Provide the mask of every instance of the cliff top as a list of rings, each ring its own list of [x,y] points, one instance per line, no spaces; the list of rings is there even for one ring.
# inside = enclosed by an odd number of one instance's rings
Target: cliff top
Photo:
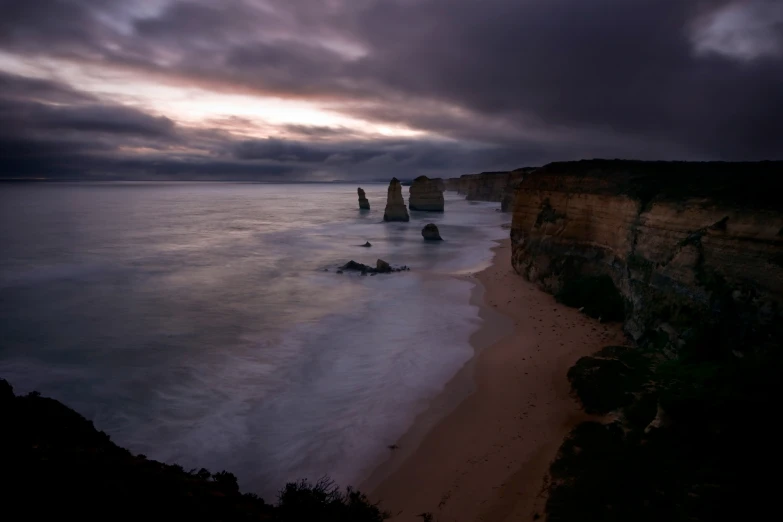
[[[684,200],[694,198],[705,198],[718,202],[747,206],[778,209],[782,206],[776,189],[783,174],[783,161],[739,162],[698,162],[615,160],[594,159],[569,162],[553,162],[531,172],[526,177],[524,185],[532,183],[544,190],[559,190],[605,194],[623,194],[647,203],[653,200]]]

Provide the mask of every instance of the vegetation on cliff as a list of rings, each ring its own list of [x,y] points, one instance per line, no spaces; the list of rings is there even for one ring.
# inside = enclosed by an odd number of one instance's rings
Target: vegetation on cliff
[[[547,506],[548,520],[556,522],[584,521],[741,520],[759,518],[771,508],[773,484],[762,479],[763,469],[777,470],[782,462],[776,447],[776,430],[765,427],[765,421],[779,409],[783,396],[778,380],[783,367],[783,355],[776,349],[781,337],[746,318],[745,328],[731,332],[711,327],[713,323],[691,323],[688,339],[673,352],[665,334],[649,334],[635,347],[607,347],[591,357],[582,357],[567,373],[574,392],[590,414],[610,414],[604,423],[590,422],[578,426],[567,438],[549,472],[552,478]],[[721,309],[716,320],[738,328],[742,318],[732,317],[732,309]]]
[[[91,422],[58,401],[34,393],[16,397],[8,381],[0,380],[0,458],[4,472],[3,507],[6,513],[24,514],[24,519],[64,518],[115,520],[154,518],[172,520],[297,522],[304,521],[343,522],[380,522],[388,516],[361,493],[351,489],[342,491],[326,479],[313,484],[305,481],[287,484],[273,506],[254,494],[241,493],[235,476],[225,471],[212,473],[205,469],[185,471],[181,466],[164,464],[130,452],[114,444],[104,432],[96,430]]]
[[[574,387],[585,405],[595,405],[595,395],[605,398],[598,411],[616,410],[615,420],[607,424],[592,422],[582,424],[572,431],[551,468],[552,483],[547,506],[548,520],[555,522],[576,521],[746,520],[761,519],[771,511],[776,480],[767,481],[766,472],[775,475],[782,461],[776,448],[777,431],[765,424],[779,408],[782,399],[778,378],[783,362],[780,355],[757,353],[740,359],[690,361],[681,359],[659,362],[650,374],[643,364],[633,378],[644,382],[628,400],[628,389],[609,379],[609,383],[597,380]]]
[[[528,174],[516,192],[512,230],[512,262],[516,271],[556,295],[560,301],[595,317],[624,321],[632,347],[610,347],[578,361],[567,374],[573,390],[589,413],[606,415],[602,422],[583,423],[572,432],[552,466],[547,512],[549,521],[681,520],[756,519],[771,511],[773,483],[761,478],[765,469],[775,474],[781,461],[774,444],[775,430],[763,427],[783,401],[779,379],[783,366],[783,274],[779,261],[783,256],[783,216],[775,184],[783,168],[783,162],[726,163],[646,162],[610,160],[552,163]]]

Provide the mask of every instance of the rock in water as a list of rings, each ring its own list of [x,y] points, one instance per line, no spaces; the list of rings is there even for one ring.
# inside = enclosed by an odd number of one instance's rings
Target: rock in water
[[[443,181],[439,178],[431,179],[425,176],[419,176],[413,182],[409,190],[409,208],[412,210],[444,212],[444,199],[443,195],[444,185]]]
[[[358,271],[365,271],[371,267],[367,265],[350,260],[349,262],[339,268],[343,270]]]
[[[368,240],[365,244],[361,245],[363,247],[371,247],[372,245]]]
[[[425,226],[422,230],[421,234],[425,240],[443,240],[439,234],[439,230],[435,224],[430,223]]]
[[[387,273],[392,271],[390,264],[381,259],[378,259],[376,263],[376,271],[380,273]]]
[[[388,190],[387,202],[384,215],[384,221],[409,221],[409,215],[402,194],[400,181],[396,177],[391,180]]]
[[[363,210],[368,210],[370,209],[370,205],[368,200],[365,195],[365,192],[360,186],[357,191],[358,192],[359,204],[359,208]]]

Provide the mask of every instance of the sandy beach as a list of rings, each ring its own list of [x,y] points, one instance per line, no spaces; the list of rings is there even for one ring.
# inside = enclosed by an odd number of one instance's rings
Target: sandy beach
[[[625,341],[619,324],[603,324],[557,302],[515,273],[510,264],[510,240],[504,240],[494,250],[492,266],[472,276],[480,282],[483,327],[470,338],[478,354],[446,388],[435,404],[449,405],[448,395],[466,378],[473,380],[472,393],[459,403],[446,409],[451,412],[433,425],[431,413],[421,416],[408,433],[399,440],[390,458],[371,475],[361,488],[392,513],[394,522],[421,521],[420,513],[431,513],[437,522],[533,520],[536,514],[543,516],[545,476],[563,438],[575,424],[587,418],[570,395],[566,372],[579,357],[592,353],[609,344],[620,344]]]

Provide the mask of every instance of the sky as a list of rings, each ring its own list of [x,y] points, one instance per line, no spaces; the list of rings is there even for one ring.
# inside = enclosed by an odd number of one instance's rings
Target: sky
[[[451,177],[466,173],[541,165],[551,161],[597,158],[689,160],[738,160],[783,159],[783,0],[25,0],[0,0],[0,178],[265,180],[270,181],[411,178],[420,175]]]

